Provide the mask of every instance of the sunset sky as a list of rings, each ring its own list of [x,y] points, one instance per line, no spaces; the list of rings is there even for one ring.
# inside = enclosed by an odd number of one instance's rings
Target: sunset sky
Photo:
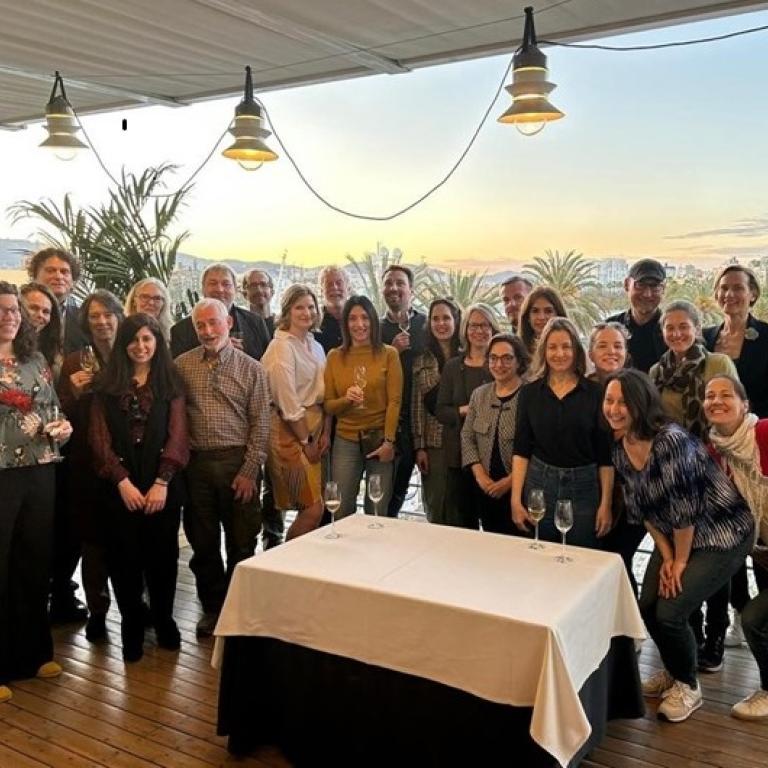
[[[218,153],[198,177],[193,197],[179,224],[192,232],[183,250],[202,257],[279,260],[285,249],[290,262],[314,266],[375,249],[377,241],[404,250],[406,261],[426,260],[440,266],[500,269],[516,267],[549,249],[581,251],[590,258],[656,256],[672,262],[716,264],[732,255],[750,258],[768,254],[768,150],[768,111],[764,81],[768,66],[768,31],[721,42],[650,52],[624,53],[548,48],[550,79],[559,85],[550,98],[567,116],[530,139],[495,121],[510,103],[503,92],[472,150],[451,181],[418,208],[390,222],[355,221],[328,210],[307,191],[272,136],[268,142],[282,157],[253,174],[244,171]],[[505,56],[424,69],[406,75],[380,76],[264,94],[262,98],[287,147],[318,190],[336,204],[361,213],[383,215],[407,205],[443,176],[463,149],[497,89],[509,59]],[[168,160],[182,165],[179,182],[201,161],[230,120],[237,97],[174,110],[157,107],[84,117],[84,123],[107,165],[117,174],[122,164],[135,171]],[[45,136],[40,125],[18,133],[0,132],[0,210],[19,199],[59,199],[69,190],[82,206],[103,200],[108,183],[91,152],[70,163],[59,162],[36,147]],[[644,44],[706,36],[768,24],[768,11],[613,38],[600,43]],[[0,237],[28,237],[35,229],[31,221],[12,227],[4,218],[0,223]],[[121,131],[121,119],[128,118],[128,131]]]

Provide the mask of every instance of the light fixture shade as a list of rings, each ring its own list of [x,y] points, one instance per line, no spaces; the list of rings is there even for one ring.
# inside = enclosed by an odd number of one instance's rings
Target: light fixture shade
[[[504,89],[512,96],[513,104],[498,119],[499,123],[514,124],[527,136],[539,132],[547,123],[563,118],[565,114],[551,104],[547,97],[557,86],[547,80],[548,70],[546,64],[546,57],[537,46],[532,12],[532,8],[525,8],[526,20],[522,46],[516,53],[513,59],[513,82]]]
[[[262,163],[277,160],[279,156],[266,145],[265,141],[272,133],[264,128],[261,109],[253,98],[253,93],[250,67],[246,67],[246,81],[244,98],[236,108],[234,120],[229,131],[235,139],[234,143],[222,152],[223,157],[237,161],[246,169],[253,170]]]
[[[74,112],[65,95],[60,74],[56,72],[56,78],[49,102],[46,106],[46,129],[49,135],[39,146],[46,149],[51,149],[61,159],[69,160],[73,158],[77,152],[89,148],[76,135],[79,130]],[[61,88],[61,93],[56,95],[57,88]]]

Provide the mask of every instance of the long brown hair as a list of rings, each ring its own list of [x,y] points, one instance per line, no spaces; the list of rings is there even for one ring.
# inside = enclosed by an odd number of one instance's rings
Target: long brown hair
[[[555,289],[549,286],[543,285],[534,288],[526,297],[521,308],[519,324],[519,334],[531,354],[535,353],[536,347],[536,336],[530,321],[530,315],[532,307],[535,301],[542,298],[549,302],[555,308],[555,315],[559,317],[567,317],[567,315],[562,299]]]

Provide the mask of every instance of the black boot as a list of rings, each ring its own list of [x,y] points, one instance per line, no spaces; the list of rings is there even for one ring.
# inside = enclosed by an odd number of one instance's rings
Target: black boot
[[[720,631],[715,633],[709,634],[706,638],[704,648],[698,659],[698,670],[704,673],[713,673],[719,671],[723,665],[725,631]]]

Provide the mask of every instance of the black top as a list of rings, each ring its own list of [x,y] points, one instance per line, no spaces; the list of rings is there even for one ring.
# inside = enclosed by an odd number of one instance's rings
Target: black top
[[[760,418],[768,418],[768,323],[762,322],[749,315],[747,323],[747,329],[753,329],[754,333],[747,331],[739,358],[733,361],[735,365],[740,380],[746,390],[750,403],[750,411],[754,413]],[[722,324],[704,329],[703,333],[706,349],[714,353],[717,338],[724,325]],[[756,332],[757,338],[747,338]]]
[[[465,419],[459,415],[459,406],[468,405],[472,392],[480,386],[493,380],[487,366],[475,367],[465,365],[463,356],[456,356],[446,361],[442,371],[438,393],[436,415],[444,428],[442,437],[447,466],[454,468],[462,468],[461,443],[461,430]]]
[[[324,308],[319,330],[315,332],[315,337],[322,347],[327,355],[331,349],[336,348],[341,346],[343,341],[340,322]]]
[[[63,352],[65,356],[70,353],[81,349],[91,342],[82,330],[80,322],[80,306],[74,297],[70,296],[60,307],[63,332],[62,338]]]
[[[403,394],[400,415],[400,422],[401,428],[407,428],[410,435],[410,423],[411,395],[413,379],[413,364],[417,355],[425,350],[425,337],[426,315],[411,309],[409,333],[412,341],[409,348],[400,352],[400,360],[403,371]],[[398,323],[392,321],[385,315],[381,321],[381,327],[382,341],[386,344],[392,344],[393,338],[401,332]]]
[[[581,377],[576,387],[561,399],[554,394],[545,377],[522,386],[520,391],[514,447],[514,454],[527,458],[535,457],[547,464],[562,468],[572,468],[595,464],[599,466],[611,466],[610,437],[608,430],[601,425],[602,387],[596,383]]]
[[[232,304],[229,313],[233,320],[232,332],[242,332],[243,350],[250,357],[260,360],[270,341],[270,337],[264,319],[248,310]],[[176,358],[185,352],[200,346],[191,315],[171,326],[171,341],[170,345],[172,357]]]
[[[658,362],[663,353],[667,351],[667,347],[664,341],[660,323],[661,311],[657,311],[649,321],[642,325],[636,324],[632,316],[631,309],[609,317],[605,322],[618,322],[627,328],[631,336],[628,342],[628,350],[631,357],[631,366],[646,373],[648,373],[653,364]]]

